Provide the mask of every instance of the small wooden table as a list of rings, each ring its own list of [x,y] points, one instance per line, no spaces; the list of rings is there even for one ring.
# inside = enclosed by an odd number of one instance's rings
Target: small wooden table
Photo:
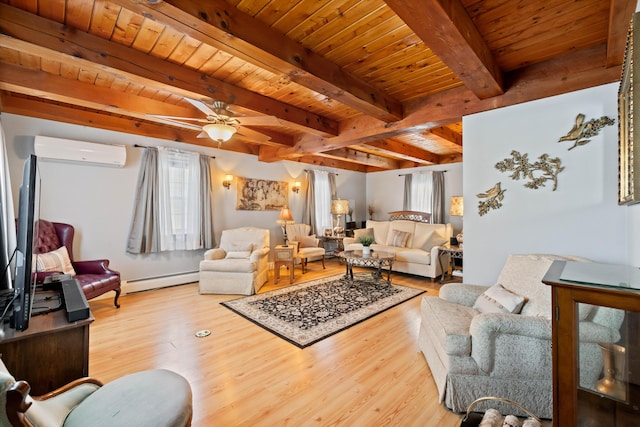
[[[453,277],[453,273],[456,269],[455,260],[458,259],[462,262],[463,258],[463,246],[453,246],[446,244],[438,247],[438,259],[442,272],[440,283],[444,283],[445,277],[449,270],[449,268],[451,272],[449,277]],[[450,261],[446,271],[443,263],[442,258],[447,253],[450,257]],[[460,269],[462,272],[462,265]]]
[[[278,283],[280,276],[280,267],[285,266],[289,269],[290,275],[290,285],[294,280],[294,252],[295,246],[289,246],[277,245],[274,249],[274,282]]]

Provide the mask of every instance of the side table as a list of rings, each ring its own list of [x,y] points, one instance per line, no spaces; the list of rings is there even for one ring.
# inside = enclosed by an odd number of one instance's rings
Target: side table
[[[290,279],[290,285],[294,280],[294,252],[295,246],[289,245],[290,246],[277,245],[274,249],[274,282],[278,283],[280,276],[280,267],[285,266],[289,269]]]
[[[453,276],[453,273],[456,268],[455,264],[455,260],[458,259],[462,262],[463,258],[463,246],[453,246],[446,244],[438,247],[438,259],[442,272],[440,283],[444,283],[446,272],[448,273],[451,269],[450,277]],[[449,254],[449,264],[446,270],[442,259],[445,254]],[[459,270],[462,271],[462,265]]]
[[[339,235],[337,236],[319,236],[322,242],[322,244],[326,251],[327,256],[338,256],[336,255],[344,250],[343,241],[345,235]],[[332,250],[326,246],[336,244],[336,249]]]

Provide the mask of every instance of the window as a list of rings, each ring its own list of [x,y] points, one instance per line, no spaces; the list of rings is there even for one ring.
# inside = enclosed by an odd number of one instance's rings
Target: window
[[[424,212],[432,212],[432,198],[433,186],[432,175],[429,173],[417,173],[412,175],[411,188],[411,197],[409,206],[410,210]]]
[[[199,155],[195,153],[178,152],[173,150],[161,149],[158,153],[159,212],[160,234],[160,250],[187,250],[200,249],[202,245],[200,237],[201,223],[201,212]]]
[[[325,228],[332,228],[331,201],[331,188],[329,178],[329,173],[325,171],[315,171],[314,201],[315,205],[316,221],[315,228],[318,234],[323,233]]]

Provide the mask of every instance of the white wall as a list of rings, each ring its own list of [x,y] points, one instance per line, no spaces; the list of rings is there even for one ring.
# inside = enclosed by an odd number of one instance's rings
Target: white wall
[[[40,159],[41,190],[40,218],[73,224],[76,230],[74,245],[74,258],[81,259],[110,258],[112,268],[121,272],[122,278],[127,281],[137,280],[196,271],[203,251],[179,251],[148,255],[133,255],[125,252],[142,149],[133,147],[134,144],[149,146],[166,146],[195,151],[214,156],[212,179],[214,203],[214,228],[217,242],[223,229],[249,225],[271,229],[271,245],[282,243],[282,232],[276,222],[278,211],[235,211],[235,182],[229,190],[223,189],[222,180],[225,174],[244,177],[292,182],[305,179],[304,170],[312,166],[286,161],[271,163],[259,162],[256,156],[150,138],[3,113],[2,119],[16,207],[24,160],[33,152],[33,140],[35,135],[82,140],[99,143],[123,144],[127,146],[127,161],[124,168],[116,168]],[[365,174],[339,170],[337,180],[338,196],[355,201],[357,211],[354,217],[364,219],[366,213],[365,188]],[[295,221],[301,220],[303,191],[297,194],[290,191],[289,201]]]
[[[617,206],[617,84],[612,84],[464,117],[464,159],[465,235],[464,282],[484,284],[495,283],[496,278],[508,255],[512,253],[547,253],[580,255],[600,262],[640,264],[638,256],[640,252],[638,240],[629,237],[638,234],[638,207]],[[515,181],[494,167],[497,162],[509,157],[512,150],[528,154],[531,163],[544,153],[560,158],[565,170],[558,175],[558,187],[555,192],[550,185],[536,190],[523,187],[524,181]],[[616,119],[616,125],[606,127],[586,145],[567,151],[572,142],[557,143],[558,139],[570,130],[578,113],[584,113],[587,120],[605,115]],[[491,211],[483,216],[478,215],[477,194],[486,191],[498,182],[506,189],[502,208]],[[627,218],[632,211],[634,219]]]
[[[398,170],[394,171],[384,171],[372,173],[368,173],[366,177],[367,199],[367,203],[373,205],[375,212],[372,219],[379,220],[384,220],[388,219],[388,212],[402,210],[403,205],[404,187],[404,175],[417,172],[428,171],[438,171],[445,170],[445,222],[453,223],[455,235],[462,230],[462,217],[449,217],[449,205],[450,197],[462,195],[462,163],[456,163],[454,164],[449,164]]]

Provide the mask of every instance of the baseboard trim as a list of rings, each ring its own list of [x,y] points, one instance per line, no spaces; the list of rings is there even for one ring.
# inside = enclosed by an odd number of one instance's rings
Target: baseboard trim
[[[179,285],[193,283],[199,281],[199,272],[194,272],[182,273],[174,275],[139,279],[128,282],[124,280],[121,281],[121,295],[157,289]],[[115,294],[108,292],[93,299],[98,299],[113,298]]]

